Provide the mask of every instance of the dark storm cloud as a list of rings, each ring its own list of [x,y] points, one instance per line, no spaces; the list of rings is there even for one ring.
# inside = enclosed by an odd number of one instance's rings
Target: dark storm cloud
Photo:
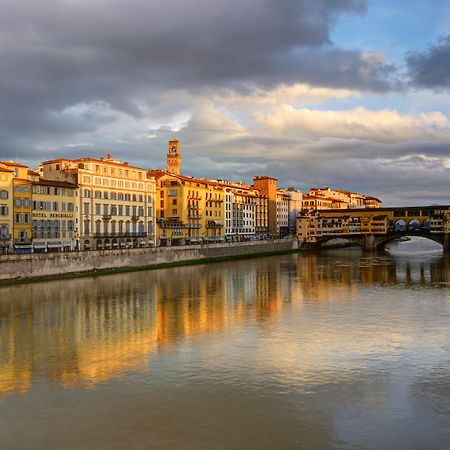
[[[376,58],[369,58],[359,52],[336,48],[330,42],[330,29],[339,15],[347,13],[365,13],[365,0],[170,0],[166,1],[128,0],[75,1],[71,0],[5,0],[1,2],[0,27],[0,132],[5,142],[12,140],[11,147],[18,141],[9,135],[20,133],[39,138],[42,133],[61,134],[62,139],[69,133],[81,133],[90,130],[105,118],[94,113],[89,121],[74,121],[70,115],[57,118],[51,113],[79,103],[106,102],[113,110],[119,110],[138,118],[143,116],[142,103],[153,104],[163,90],[181,88],[204,94],[209,89],[227,88],[242,89],[248,81],[268,87],[283,82],[304,82],[324,86],[380,91],[389,89],[388,78],[391,68]]]
[[[426,88],[448,89],[450,86],[450,34],[441,38],[438,43],[429,47],[426,51],[420,52],[413,52],[408,55],[406,60],[410,78],[413,85]]]
[[[279,185],[286,186],[292,185],[306,192],[312,186],[330,186],[376,196],[382,199],[386,206],[424,204],[450,204],[450,195],[448,189],[448,182],[450,175],[450,167],[444,163],[448,154],[448,143],[425,142],[406,142],[391,144],[360,140],[324,139],[313,141],[248,137],[236,139],[229,142],[221,142],[197,152],[203,158],[208,158],[209,176],[214,177],[224,177],[251,182],[254,175],[270,175],[279,179]],[[205,161],[193,161],[191,172],[200,177]],[[260,154],[256,164],[253,152],[248,152],[249,148]],[[283,158],[283,149],[289,149],[288,153]],[[277,148],[277,158],[273,156],[274,148]]]

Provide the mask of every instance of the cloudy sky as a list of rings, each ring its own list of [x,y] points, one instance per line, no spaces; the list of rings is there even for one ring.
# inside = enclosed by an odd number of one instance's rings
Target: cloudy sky
[[[307,190],[309,186],[328,185],[380,196],[386,205],[450,203],[450,0],[215,0],[0,0],[0,159],[18,159],[35,167],[39,161],[56,157],[101,156],[110,151],[117,157],[148,168],[164,167],[167,141],[174,129],[182,143],[184,174],[250,181],[254,175],[276,175],[280,184]]]

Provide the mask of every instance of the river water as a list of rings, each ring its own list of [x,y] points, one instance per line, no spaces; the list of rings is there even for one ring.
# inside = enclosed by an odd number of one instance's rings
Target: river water
[[[0,288],[0,449],[206,449],[450,449],[450,260],[435,249],[418,242],[400,244],[381,254],[364,254],[358,249],[333,250],[90,278],[47,282]]]

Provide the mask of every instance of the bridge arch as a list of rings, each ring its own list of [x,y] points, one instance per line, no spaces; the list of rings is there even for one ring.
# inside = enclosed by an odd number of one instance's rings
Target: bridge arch
[[[431,222],[429,218],[428,218],[423,221],[421,226],[422,230],[430,232]]]
[[[402,219],[400,219],[396,221],[394,225],[394,231],[399,232],[407,231],[406,230],[407,226],[405,221]]]
[[[413,219],[409,221],[407,230],[410,231],[416,232],[420,230],[421,225],[418,219]]]

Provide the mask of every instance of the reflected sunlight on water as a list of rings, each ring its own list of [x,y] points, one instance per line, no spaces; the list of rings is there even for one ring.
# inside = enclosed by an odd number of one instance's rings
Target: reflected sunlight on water
[[[450,387],[447,376],[450,368],[450,330],[449,259],[432,253],[420,255],[421,242],[411,255],[403,258],[392,246],[389,254],[365,254],[355,248],[110,276],[0,288],[0,448],[93,448],[217,449],[366,448],[443,448],[450,437]]]

